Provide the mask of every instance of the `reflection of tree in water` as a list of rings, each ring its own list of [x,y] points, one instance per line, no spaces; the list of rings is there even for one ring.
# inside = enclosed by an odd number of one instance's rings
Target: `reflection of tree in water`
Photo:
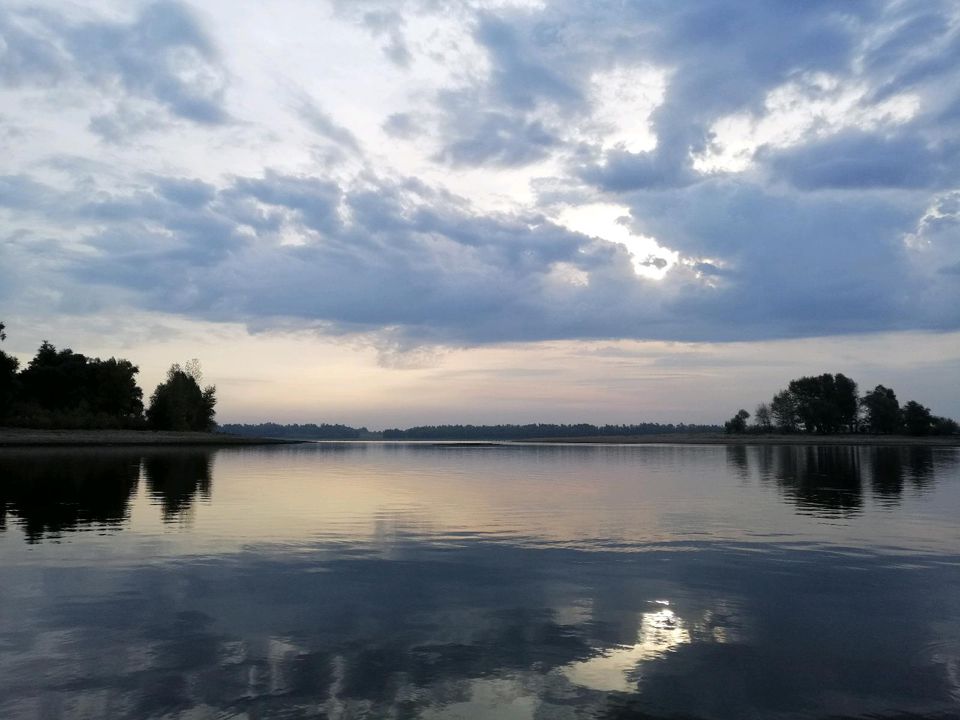
[[[938,458],[934,448],[922,446],[875,448],[871,457],[872,485],[874,494],[883,505],[897,504],[906,486],[911,486],[915,491],[924,492],[931,489],[935,474],[935,466]],[[956,461],[956,455],[945,453],[940,456],[940,461],[953,465]]]
[[[871,483],[874,496],[878,498],[882,504],[886,505],[898,503],[904,487],[904,449],[895,447],[878,447],[871,455],[870,461],[871,469]]]
[[[152,453],[144,456],[144,472],[148,490],[152,498],[159,502],[164,521],[177,520],[190,510],[197,495],[206,500],[210,499],[211,485],[211,476],[213,453],[205,450],[179,450],[172,452],[162,452]]]
[[[904,465],[907,478],[912,485],[919,489],[929,489],[932,485],[934,474],[934,448],[919,446],[906,448]],[[944,457],[954,461],[957,456],[951,454]]]
[[[749,464],[746,447],[741,445],[728,445],[726,448],[727,464],[742,479],[746,479],[750,476]]]
[[[0,458],[0,528],[5,528],[7,514],[17,518],[29,543],[37,543],[46,536],[77,530],[85,526],[118,527],[127,519],[130,499],[137,486],[140,466],[140,454],[120,451],[103,451],[93,452],[71,451],[61,452],[48,450],[40,454],[33,452],[4,453]]]
[[[849,516],[859,512],[863,503],[863,480],[869,482],[874,497],[884,506],[898,503],[906,487],[910,486],[919,491],[929,490],[933,481],[937,462],[955,464],[957,455],[946,453],[938,456],[934,448],[922,446],[894,447],[812,446],[783,446],[750,447],[732,446],[727,447],[727,463],[740,477],[749,478],[751,461],[758,465],[761,479],[775,483],[798,508],[829,516]]]
[[[775,481],[787,497],[801,509],[828,516],[850,516],[858,513],[862,508],[861,460],[857,447],[841,446],[763,446],[758,449],[757,455],[762,479]]]

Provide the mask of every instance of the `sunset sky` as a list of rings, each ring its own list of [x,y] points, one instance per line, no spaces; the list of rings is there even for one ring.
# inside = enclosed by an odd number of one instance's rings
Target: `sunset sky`
[[[148,395],[170,364],[198,357],[219,394],[218,421],[344,422],[375,427],[443,422],[721,422],[741,407],[752,409],[797,375],[843,371],[867,389],[882,383],[942,414],[960,417],[960,6],[955,2],[690,1],[206,0],[175,2],[5,0],[0,8],[0,319],[8,325],[4,349],[26,362],[43,339],[92,355],[126,357],[137,363]]]

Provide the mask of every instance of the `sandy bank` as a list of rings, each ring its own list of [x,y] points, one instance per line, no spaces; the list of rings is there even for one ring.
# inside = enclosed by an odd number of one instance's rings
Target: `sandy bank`
[[[815,435],[757,435],[695,434],[663,434],[665,435],[618,436],[604,436],[569,438],[551,438],[531,440],[525,442],[548,443],[592,443],[615,444],[699,444],[722,445],[847,445],[870,446],[936,446],[953,447],[960,446],[960,436],[941,436],[931,437],[895,436],[858,434],[821,436]]]
[[[0,447],[21,447],[28,446],[43,447],[66,446],[239,446],[295,443],[299,441],[238,436],[216,433],[121,430],[44,430],[9,428],[0,428]]]

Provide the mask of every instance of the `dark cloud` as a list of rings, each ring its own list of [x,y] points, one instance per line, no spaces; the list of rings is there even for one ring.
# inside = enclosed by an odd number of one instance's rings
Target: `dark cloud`
[[[52,84],[65,74],[69,59],[57,44],[55,35],[47,26],[47,17],[39,12],[16,14],[0,6],[0,81],[7,86],[18,86],[29,83]]]
[[[921,188],[950,186],[960,180],[960,143],[955,141],[930,144],[917,134],[906,134],[890,137],[870,133],[853,131],[837,135],[772,154],[770,163],[775,174],[803,190],[833,189],[896,188]]]
[[[130,134],[156,125],[145,111],[138,112],[128,107],[130,98],[157,104],[166,109],[172,116],[205,125],[221,124],[229,119],[224,104],[226,77],[215,47],[191,11],[178,2],[163,0],[145,6],[131,22],[100,20],[72,22],[51,12],[12,12],[0,10],[0,35],[3,39],[4,51],[0,56],[0,80],[9,85],[41,84],[50,85],[81,79],[119,104],[116,111],[92,117],[90,129],[107,140],[118,140]]]
[[[56,192],[28,176],[22,175],[0,176],[0,207],[21,210],[38,210],[54,204],[59,198]]]
[[[471,111],[454,115],[450,131],[456,130],[456,139],[446,145],[438,155],[436,159],[458,166],[498,165],[506,167],[524,165],[543,159],[560,140],[540,122],[491,111],[478,113]],[[444,98],[444,105],[453,106],[460,104],[461,96],[455,93]]]
[[[91,201],[19,179],[11,184],[62,208],[61,221],[86,228],[82,240],[94,253],[64,252],[58,260],[60,271],[76,281],[132,291],[145,307],[215,319],[257,323],[272,318],[317,323],[342,332],[391,330],[400,341],[410,343],[473,343],[570,338],[648,338],[682,340],[740,340],[906,329],[958,329],[960,320],[944,267],[957,260],[948,247],[924,266],[903,241],[927,210],[920,199],[896,204],[868,194],[851,198],[782,196],[748,183],[722,180],[654,193],[635,193],[630,201],[636,229],[679,251],[684,259],[659,282],[638,277],[624,247],[569,231],[535,215],[482,215],[416,182],[379,181],[349,188],[322,178],[268,173],[259,178],[238,178],[221,187],[175,178],[147,177],[148,187],[126,194],[98,194]],[[924,242],[943,244],[943,222],[924,221]],[[24,203],[22,190],[8,196],[26,211],[41,212],[41,206]]]
[[[475,38],[487,51],[493,67],[490,83],[497,96],[509,106],[521,109],[532,109],[541,99],[564,105],[582,100],[579,90],[566,79],[537,58],[511,24],[493,15],[483,14],[478,21]]]
[[[321,109],[317,104],[307,97],[302,97],[297,107],[297,111],[300,116],[314,132],[338,146],[356,152],[360,152],[360,145],[354,134],[347,128],[334,121],[332,117]]]
[[[117,80],[131,94],[156,101],[176,116],[202,124],[218,124],[228,120],[223,104],[225,84],[223,72],[217,65],[217,54],[212,43],[191,12],[178,2],[162,1],[148,5],[132,23],[91,22],[65,28],[65,41],[75,60],[77,69],[93,84],[105,84]]]

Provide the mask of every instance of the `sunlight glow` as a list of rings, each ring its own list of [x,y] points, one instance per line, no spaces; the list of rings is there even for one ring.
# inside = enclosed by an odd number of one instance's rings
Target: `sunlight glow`
[[[623,246],[630,256],[634,271],[639,276],[650,279],[658,280],[663,278],[672,266],[678,262],[679,254],[660,245],[654,237],[632,233],[628,225],[630,210],[623,206],[605,203],[593,204],[566,208],[560,215],[557,222],[572,230]]]
[[[633,153],[646,152],[654,150],[658,142],[651,123],[651,114],[663,102],[667,83],[667,72],[648,66],[635,67],[621,67],[595,74],[591,78],[594,101],[593,120],[603,137],[602,144],[605,149],[620,148]]]
[[[764,147],[785,148],[810,138],[825,137],[850,128],[869,130],[888,125],[897,125],[909,121],[919,110],[919,97],[906,93],[893,96],[879,103],[869,104],[870,88],[865,85],[844,85],[836,77],[823,73],[812,73],[782,85],[767,94],[762,115],[743,112],[720,118],[710,128],[711,142],[705,151],[694,156],[693,168],[702,173],[741,172],[751,167],[756,152]]]
[[[611,650],[599,656],[573,663],[564,668],[563,673],[575,684],[602,691],[614,691],[627,692],[636,691],[641,663],[659,658],[683,645],[691,642],[691,635],[681,619],[668,606],[655,611],[643,613],[640,618],[640,625],[636,644]]]

